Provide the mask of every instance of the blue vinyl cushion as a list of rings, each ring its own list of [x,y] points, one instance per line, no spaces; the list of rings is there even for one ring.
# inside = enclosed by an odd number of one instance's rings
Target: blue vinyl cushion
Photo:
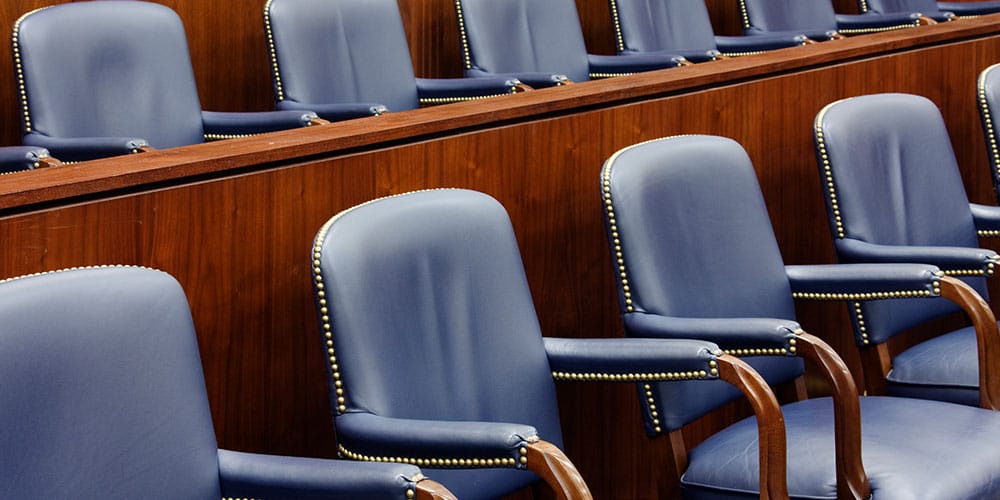
[[[712,341],[730,352],[740,352],[772,384],[802,374],[801,360],[761,342],[770,337],[795,336],[799,328],[791,304],[792,292],[824,294],[882,293],[898,287],[926,298],[877,302],[911,302],[916,306],[942,302],[935,291],[940,268],[924,264],[852,264],[784,267],[751,161],[740,145],[727,138],[695,135],[653,140],[623,149],[606,161],[602,181],[608,237],[617,273],[620,303],[628,336],[682,338]],[[991,445],[1000,431],[1000,412],[936,401],[866,396],[860,399],[863,465],[875,499],[980,499],[1000,496],[1000,447]],[[687,498],[756,498],[759,474],[756,424],[751,418],[719,431],[692,450],[681,482]],[[821,398],[782,405],[787,434],[789,491],[794,498],[837,498],[833,413],[829,398]],[[656,434],[676,429],[731,397],[714,381],[687,382],[681,400],[674,384],[650,384],[645,396],[659,415],[649,415]],[[867,114],[882,117],[891,114],[869,110]]]
[[[401,464],[361,464],[321,459],[243,453],[217,449],[194,330],[186,298],[178,282],[165,273],[151,269],[121,266],[69,270],[0,281],[0,446],[0,499],[68,498],[144,498],[217,500],[221,497],[357,499],[385,500],[406,498],[423,479],[417,466]]]
[[[997,258],[994,251],[979,248],[975,217],[965,191],[945,124],[935,104],[923,97],[905,94],[877,94],[846,99],[829,105],[816,116],[815,133],[820,174],[836,191],[825,191],[828,216],[838,258],[843,262],[920,262],[938,265],[941,269],[956,272],[984,298],[988,298],[984,275]],[[978,403],[978,397],[970,398],[970,391],[978,385],[977,350],[973,335],[968,332],[952,334],[901,354],[890,375],[892,393],[915,395],[926,389],[926,397]],[[862,346],[880,344],[913,326],[958,310],[947,301],[902,300],[866,301],[851,309],[858,343]],[[860,317],[864,322],[864,330],[860,329]]]
[[[0,463],[0,498],[142,498],[154,494],[162,498],[217,500],[220,496],[217,451],[193,327],[184,294],[177,283],[164,272],[96,269],[25,278],[4,284],[0,308],[0,381],[0,449],[5,450]]]
[[[862,456],[875,500],[896,499],[980,499],[997,498],[1000,493],[1000,449],[985,437],[995,435],[1000,426],[1000,413],[982,409],[934,401],[900,398],[862,397]],[[793,498],[837,499],[834,458],[832,405],[828,398],[818,398],[782,405],[788,440],[789,493]],[[739,422],[712,436],[692,450],[689,456],[689,466],[682,478],[683,487],[693,496],[704,493],[714,493],[713,498],[755,498],[757,480],[756,469],[757,455],[756,446],[745,446],[756,441],[756,420],[752,417]]]
[[[15,23],[12,41],[22,109],[23,143],[48,148],[55,157],[65,161],[80,161],[130,153],[147,146],[160,149],[202,143],[208,138],[224,138],[308,126],[316,114],[306,111],[236,113],[232,112],[202,112],[182,21],[174,11],[163,5],[143,1],[99,0],[95,1],[63,3],[27,13]]]

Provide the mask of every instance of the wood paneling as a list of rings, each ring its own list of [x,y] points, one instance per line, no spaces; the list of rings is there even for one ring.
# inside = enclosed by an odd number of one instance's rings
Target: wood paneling
[[[994,200],[975,108],[974,81],[978,70],[1000,59],[1000,26],[983,18],[907,32],[888,33],[701,65],[379,117],[0,177],[0,277],[72,266],[113,263],[148,265],[173,273],[184,286],[192,306],[220,445],[240,450],[325,456],[335,456],[323,363],[309,283],[308,253],[313,234],[326,219],[341,210],[379,196],[432,187],[464,187],[487,192],[502,201],[513,220],[544,332],[549,336],[600,337],[621,335],[611,264],[604,238],[598,182],[601,163],[617,149],[644,140],[676,134],[702,133],[728,136],[742,143],[754,161],[785,260],[790,264],[833,262],[809,127],[817,110],[835,99],[872,92],[900,91],[926,95],[943,109],[972,201],[991,204]],[[652,451],[642,429],[633,385],[558,383],[567,452],[585,474],[597,498],[654,498]],[[830,341],[856,371],[860,367],[842,304],[804,304],[799,319],[808,330]],[[737,404],[687,430],[688,441],[695,442],[742,409]]]

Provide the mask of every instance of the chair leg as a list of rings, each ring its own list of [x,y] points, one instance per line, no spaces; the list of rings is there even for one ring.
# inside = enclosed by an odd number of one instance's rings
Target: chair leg
[[[665,500],[680,499],[680,478],[686,467],[686,456],[687,452],[683,436],[680,430],[676,430],[656,437],[651,440],[652,454],[651,466],[652,470],[652,476],[656,482],[658,498]]]

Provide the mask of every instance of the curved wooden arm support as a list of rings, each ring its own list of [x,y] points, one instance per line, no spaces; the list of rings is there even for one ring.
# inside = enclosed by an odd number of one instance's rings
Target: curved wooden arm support
[[[416,485],[415,500],[456,500],[455,496],[441,484],[427,478],[423,478],[418,481]]]
[[[534,88],[529,85],[522,83],[518,83],[518,84],[514,86],[512,94],[513,93],[519,93],[534,90]]]
[[[327,120],[322,118],[317,117],[310,120],[308,126],[327,125],[331,123],[331,122]]]
[[[867,499],[871,497],[871,488],[863,466],[861,454],[861,422],[860,403],[857,388],[850,372],[842,360],[831,347],[819,338],[805,332],[798,332],[794,349],[798,354],[818,366],[831,387],[833,394],[835,428],[836,464],[838,499]]]
[[[59,159],[49,156],[39,158],[37,168],[46,168],[59,167],[63,165],[63,164]]]
[[[811,45],[819,43],[815,40],[809,38],[805,38],[803,45]]]
[[[558,447],[546,441],[538,441],[527,445],[527,469],[539,475],[551,488],[559,500],[592,500],[592,495],[582,477],[572,463]]]
[[[957,278],[946,276],[940,280],[940,295],[960,306],[971,320],[976,332],[978,355],[980,398],[980,406],[987,409],[1000,410],[1000,362],[1000,331],[995,317],[988,303],[971,287]]]
[[[847,39],[848,37],[840,33],[834,33],[832,36],[832,40],[840,40]]]
[[[920,16],[917,23],[919,26],[934,25],[939,23],[935,20],[929,17],[925,16]]]
[[[757,419],[759,440],[760,498],[773,500],[788,499],[786,472],[787,464],[786,436],[783,416],[778,401],[766,381],[749,365],[733,356],[723,355],[717,359],[720,378],[738,388],[746,396],[752,407]]]

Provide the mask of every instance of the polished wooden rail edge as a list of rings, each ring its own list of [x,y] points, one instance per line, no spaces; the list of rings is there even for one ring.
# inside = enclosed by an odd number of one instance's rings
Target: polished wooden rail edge
[[[0,177],[0,209],[12,214],[35,205],[128,189],[157,188],[167,184],[182,184],[214,174],[221,175],[253,167],[269,168],[313,156],[327,156],[377,148],[388,143],[420,141],[430,136],[452,134],[511,123],[535,120],[590,107],[605,107],[774,76],[789,72],[883,55],[889,53],[1000,35],[1000,13],[917,28],[875,34],[781,50],[750,57],[734,58],[713,62],[506,96],[488,100],[458,103],[325,125],[94,161],[58,168],[11,174]]]

